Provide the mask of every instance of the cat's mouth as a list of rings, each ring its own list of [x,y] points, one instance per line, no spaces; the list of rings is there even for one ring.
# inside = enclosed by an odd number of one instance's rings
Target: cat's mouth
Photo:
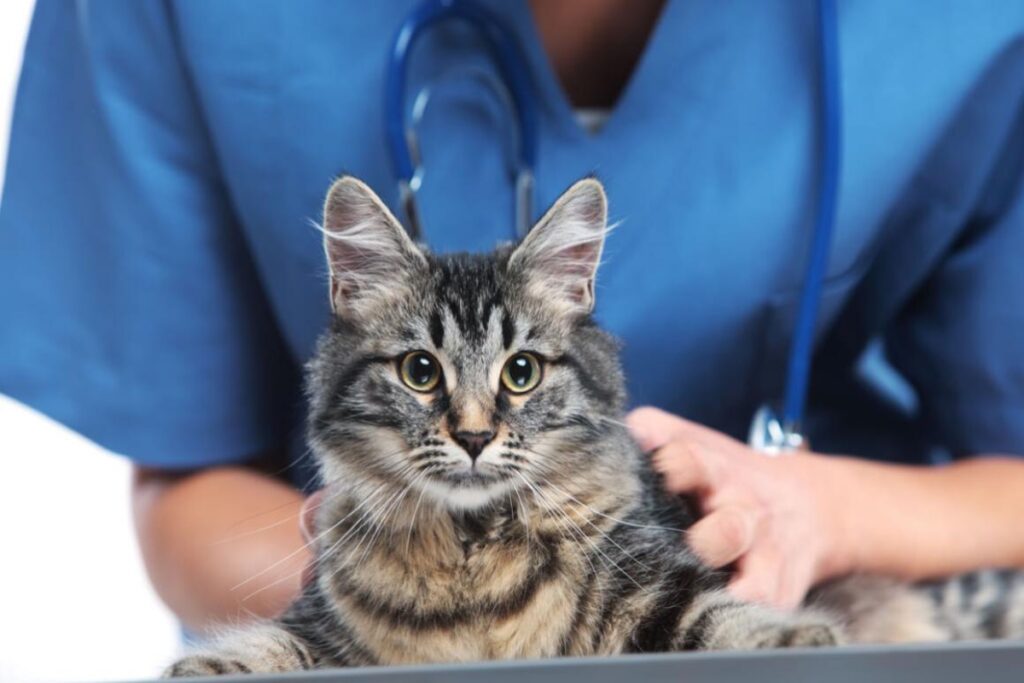
[[[469,469],[445,472],[438,475],[441,480],[450,485],[463,488],[472,487],[487,486],[499,482],[505,478],[494,472],[487,472],[474,466],[473,468]]]
[[[439,501],[455,509],[467,510],[485,506],[504,494],[511,484],[511,478],[504,472],[485,463],[477,463],[472,466],[453,468],[433,472],[421,485],[427,492],[432,494]]]

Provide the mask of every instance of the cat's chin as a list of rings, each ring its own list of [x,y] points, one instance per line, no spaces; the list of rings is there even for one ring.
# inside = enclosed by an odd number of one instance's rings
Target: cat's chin
[[[488,506],[501,498],[512,487],[509,481],[493,481],[486,483],[458,485],[435,481],[429,481],[422,484],[425,494],[431,497],[438,503],[454,511],[465,512],[477,510]]]

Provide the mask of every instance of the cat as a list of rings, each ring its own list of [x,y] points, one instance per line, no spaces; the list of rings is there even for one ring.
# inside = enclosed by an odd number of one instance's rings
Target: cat
[[[380,199],[361,180],[342,176],[328,192],[324,212],[324,241],[330,273],[332,321],[308,367],[309,437],[327,492],[317,511],[314,578],[281,618],[238,630],[184,657],[165,672],[172,677],[354,666],[713,649],[745,649],[1024,635],[1024,580],[1018,572],[984,572],[929,586],[911,586],[879,577],[853,577],[816,590],[801,609],[791,613],[737,601],[724,590],[729,573],[708,568],[685,546],[683,532],[698,516],[687,500],[667,495],[622,422],[626,397],[616,341],[594,323],[595,277],[607,230],[607,200],[597,179],[584,178],[566,191],[521,242],[485,255],[434,255],[413,243]]]

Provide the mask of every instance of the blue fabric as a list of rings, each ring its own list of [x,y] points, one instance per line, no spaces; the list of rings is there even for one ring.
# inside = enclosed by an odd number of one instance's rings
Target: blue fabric
[[[157,2],[38,2],[17,97],[0,224],[0,389],[143,464],[182,468],[238,460],[293,440],[302,415],[298,370],[328,318],[325,269],[314,221],[329,180],[343,170],[364,178],[397,209],[382,128],[383,76],[388,43],[412,3]],[[1024,3],[840,1],[839,5],[845,151],[836,233],[823,301],[809,418],[814,446],[900,460],[920,460],[939,447],[959,455],[997,450],[1024,454],[1024,221],[1019,114],[1024,100]],[[669,0],[640,64],[603,130],[591,137],[579,127],[544,55],[524,2],[486,1],[515,28],[527,52],[540,108],[537,214],[576,178],[594,171],[606,183],[617,228],[609,239],[598,285],[598,319],[622,338],[633,403],[652,403],[741,437],[758,402],[781,398],[785,359],[808,240],[817,171],[813,2]],[[504,120],[481,86],[452,85],[441,90],[424,123],[422,152],[428,166],[421,205],[426,236],[436,250],[484,250],[512,236],[512,192],[500,143]],[[862,350],[880,337],[894,366],[915,391],[914,410],[897,411],[857,373]],[[471,35],[447,26],[416,49],[413,83],[480,57]]]

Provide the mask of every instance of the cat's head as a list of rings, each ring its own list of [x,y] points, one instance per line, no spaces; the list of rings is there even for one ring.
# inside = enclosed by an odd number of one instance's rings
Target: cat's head
[[[367,186],[353,177],[343,177],[330,188],[324,210],[324,240],[331,277],[330,296],[334,319],[311,364],[309,384],[311,403],[310,435],[328,484],[353,479],[402,486],[454,509],[476,509],[542,482],[580,480],[602,467],[594,448],[620,416],[625,394],[615,341],[593,324],[594,282],[606,232],[607,204],[603,188],[596,179],[582,179],[566,191],[519,244],[481,255],[434,255],[413,243],[394,216]]]

